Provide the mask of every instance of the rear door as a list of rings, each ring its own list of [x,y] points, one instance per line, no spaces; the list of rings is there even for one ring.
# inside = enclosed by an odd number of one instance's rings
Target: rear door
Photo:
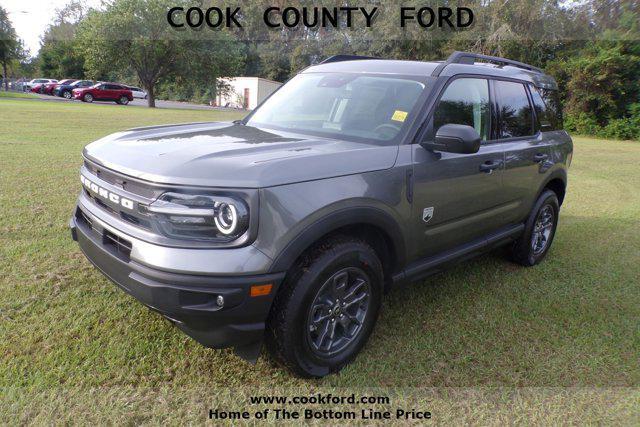
[[[521,222],[525,220],[532,206],[538,191],[547,172],[553,164],[550,151],[551,139],[545,138],[541,128],[550,125],[544,121],[537,120],[532,103],[534,94],[530,91],[529,84],[518,81],[494,80],[492,84],[498,111],[498,137],[505,150],[505,182],[504,192],[509,208],[505,213],[505,219],[513,223]]]
[[[415,231],[414,252],[416,258],[423,258],[463,244],[485,235],[502,226],[503,192],[503,171],[504,155],[502,145],[493,142],[493,119],[489,80],[481,77],[460,77],[450,81],[443,92],[428,125],[427,139],[432,139],[440,126],[447,124],[462,124],[475,127],[483,141],[478,153],[472,154],[459,154],[428,151],[418,144],[413,145],[413,204],[412,227]]]
[[[108,85],[105,85],[105,92],[104,99],[115,100],[119,98],[121,86],[110,84],[106,84]]]

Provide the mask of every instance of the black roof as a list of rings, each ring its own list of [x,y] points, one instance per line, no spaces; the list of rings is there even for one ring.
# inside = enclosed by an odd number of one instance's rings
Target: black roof
[[[466,56],[464,62],[450,62],[454,54],[473,55],[456,51],[448,61],[433,61],[429,62],[401,60],[372,59],[361,57],[345,56],[336,60],[330,58],[324,62],[306,69],[304,73],[321,72],[370,73],[415,76],[432,76],[435,72],[437,76],[449,77],[461,74],[479,75],[511,78],[533,83],[536,86],[547,89],[557,89],[557,84],[553,78],[538,68],[514,61],[492,57],[485,57],[478,55],[479,59],[490,58],[505,61],[500,63],[482,62],[470,62]]]

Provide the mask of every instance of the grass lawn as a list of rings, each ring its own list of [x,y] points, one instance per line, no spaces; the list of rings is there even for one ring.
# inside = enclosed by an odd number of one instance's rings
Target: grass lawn
[[[36,99],[39,97],[38,96],[32,93],[22,92],[5,91],[1,89],[0,90],[0,99],[11,98],[32,99]]]
[[[640,143],[576,138],[569,187],[553,249],[544,263],[528,270],[510,263],[497,251],[389,295],[372,338],[356,361],[339,374],[320,381],[298,380],[263,356],[255,367],[236,358],[230,350],[206,350],[117,288],[92,267],[69,237],[67,225],[80,186],[78,176],[83,145],[112,132],[140,125],[197,121],[237,119],[238,113],[41,102],[0,99],[0,425],[30,422],[95,423],[108,419],[115,423],[205,423],[209,408],[252,411],[277,405],[251,406],[245,396],[259,394],[305,395],[322,393],[390,396],[391,403],[382,407],[430,410],[436,423],[500,424],[509,420],[536,424],[577,423],[638,424],[640,415]]]

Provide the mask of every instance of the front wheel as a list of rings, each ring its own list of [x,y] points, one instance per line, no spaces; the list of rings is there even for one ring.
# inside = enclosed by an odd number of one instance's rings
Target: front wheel
[[[374,327],[380,307],[383,283],[382,266],[374,250],[366,243],[358,239],[345,237],[337,237],[326,241],[307,253],[294,267],[278,292],[267,322],[266,344],[272,355],[301,377],[322,377],[330,373],[338,371],[354,359],[365,344]]]
[[[90,103],[93,102],[94,98],[91,94],[85,94],[83,98],[83,101]]]
[[[525,225],[525,229],[522,235],[514,244],[511,250],[511,256],[514,261],[525,266],[532,266],[541,262],[549,251],[554,238],[558,222],[559,212],[559,203],[556,193],[550,190],[546,190],[541,194],[533,208]]]

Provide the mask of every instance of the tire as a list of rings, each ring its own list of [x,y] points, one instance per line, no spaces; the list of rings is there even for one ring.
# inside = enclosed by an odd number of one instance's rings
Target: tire
[[[375,252],[367,243],[355,238],[337,236],[325,241],[311,250],[292,268],[275,298],[267,323],[266,332],[266,346],[273,357],[299,376],[307,378],[319,378],[338,371],[354,359],[365,344],[373,329],[380,309],[383,286],[382,265]],[[335,306],[336,297],[345,299]]]
[[[524,266],[533,266],[541,262],[547,254],[551,246],[556,231],[559,215],[559,203],[556,193],[550,190],[545,190],[540,196],[534,206],[527,220],[524,231],[520,238],[514,242],[511,252],[511,257],[513,261]]]
[[[93,95],[89,94],[85,94],[83,97],[83,101],[86,102],[90,103],[93,102],[94,98]]]
[[[129,99],[125,96],[121,96],[117,102],[119,104],[123,105],[127,105],[129,103]]]
[[[72,97],[72,95],[70,91],[64,91],[62,95],[63,98],[67,99],[71,99]]]

